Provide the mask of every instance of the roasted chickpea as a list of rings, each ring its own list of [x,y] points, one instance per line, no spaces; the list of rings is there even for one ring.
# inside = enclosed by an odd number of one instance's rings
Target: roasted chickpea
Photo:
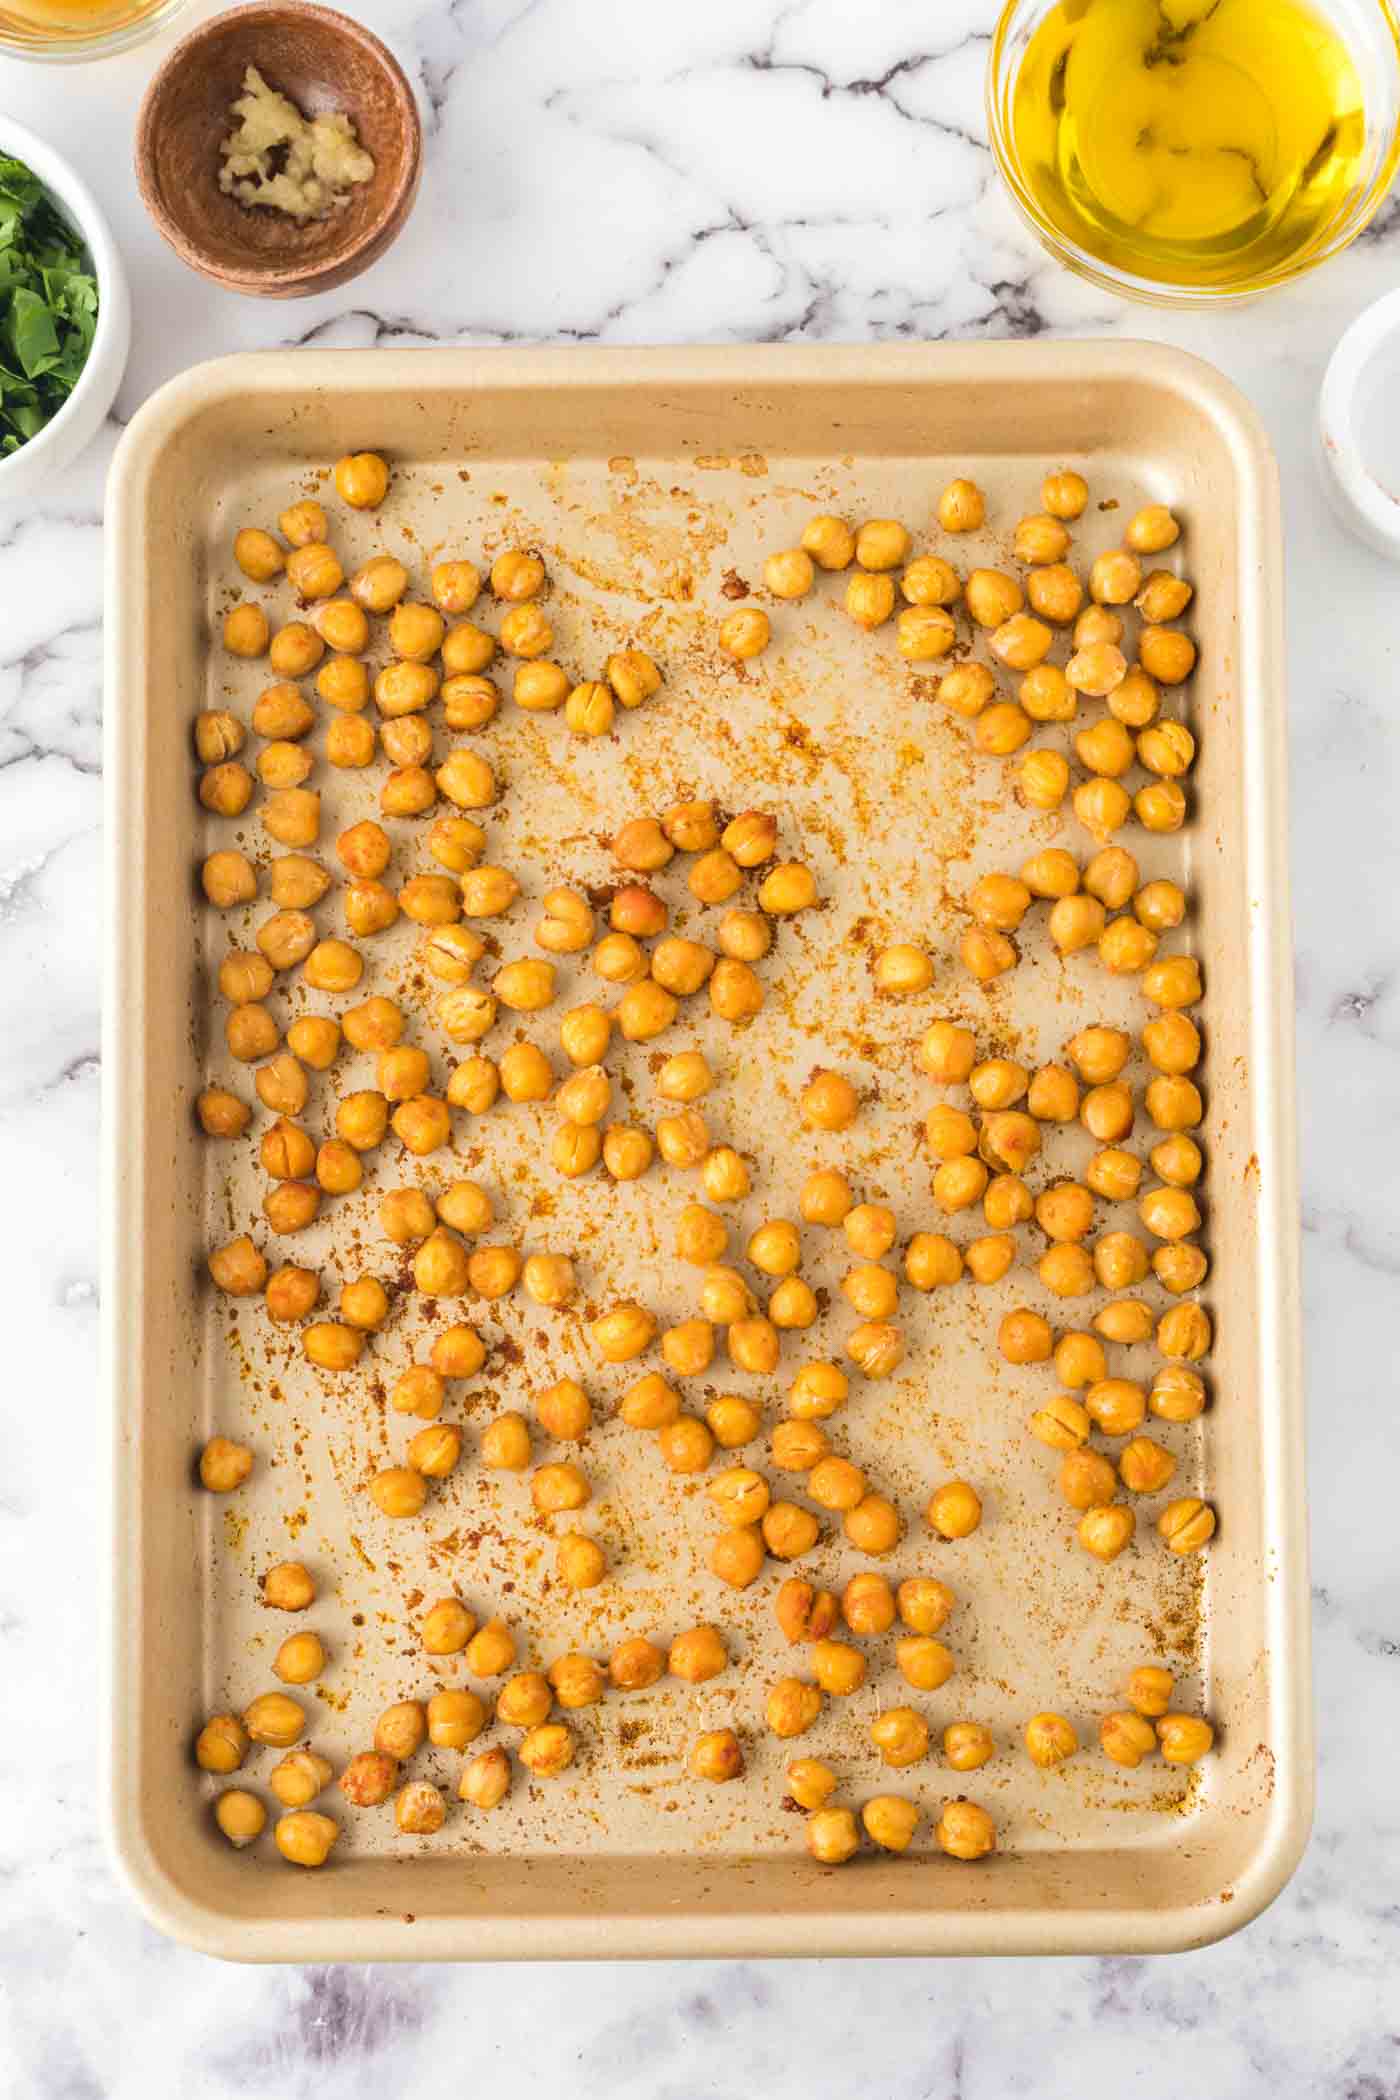
[[[1150,1308],[1140,1300],[1125,1298],[1111,1301],[1094,1316],[1094,1328],[1106,1339],[1125,1346],[1135,1345],[1150,1339],[1155,1323],[1154,1316]]]
[[[1107,1564],[1119,1557],[1133,1537],[1136,1525],[1135,1515],[1131,1509],[1117,1503],[1086,1510],[1075,1530],[1078,1543],[1095,1558]]]
[[[754,659],[767,647],[771,636],[771,627],[767,613],[757,607],[743,607],[729,614],[721,621],[718,632],[719,645],[723,653],[737,661]]]
[[[465,1247],[453,1234],[439,1227],[433,1231],[417,1250],[413,1264],[415,1286],[425,1297],[460,1296],[466,1292],[470,1278],[470,1258]]]
[[[275,1184],[264,1197],[262,1207],[264,1216],[273,1233],[290,1234],[303,1230],[313,1222],[319,1210],[320,1188],[304,1181],[286,1181]],[[269,1101],[268,1107],[281,1108],[284,1103]]]
[[[383,502],[389,484],[389,468],[383,457],[373,451],[344,455],[335,465],[334,476],[337,492],[350,507],[361,510],[375,509]]]
[[[1212,1506],[1196,1497],[1185,1497],[1171,1503],[1158,1515],[1157,1526],[1159,1533],[1170,1550],[1179,1556],[1185,1556],[1202,1549],[1214,1535],[1218,1523]]]
[[[252,1742],[283,1748],[290,1748],[305,1730],[305,1714],[300,1704],[288,1695],[280,1692],[266,1692],[256,1696],[241,1716],[243,1730]]]
[[[479,1696],[469,1689],[440,1691],[427,1701],[427,1737],[434,1747],[457,1750],[464,1749],[481,1734],[488,1721],[487,1709]]]
[[[826,1419],[842,1405],[849,1395],[849,1382],[845,1373],[835,1363],[815,1362],[803,1366],[796,1375],[789,1390],[789,1405],[794,1416],[805,1422]]]
[[[1086,1183],[1094,1193],[1109,1201],[1127,1201],[1135,1195],[1140,1184],[1142,1170],[1140,1161],[1131,1153],[1118,1147],[1108,1147],[1095,1154],[1084,1169]]]
[[[510,1669],[516,1658],[516,1641],[509,1628],[500,1619],[487,1622],[469,1642],[465,1657],[466,1668],[474,1677],[489,1677],[501,1675]]]
[[[1009,756],[1022,747],[1032,734],[1033,724],[1020,707],[1012,703],[998,703],[986,708],[977,718],[973,734],[978,749],[989,756]]]
[[[1191,676],[1197,662],[1197,651],[1190,637],[1175,629],[1154,625],[1145,625],[1140,632],[1138,642],[1139,659],[1144,670],[1159,683],[1173,685],[1181,683]]]
[[[906,1251],[904,1269],[906,1280],[917,1290],[925,1292],[957,1283],[963,1272],[963,1258],[955,1243],[944,1235],[921,1232],[913,1236]]]
[[[754,1440],[760,1432],[762,1419],[760,1408],[753,1402],[737,1395],[721,1395],[708,1404],[705,1420],[716,1443],[722,1449],[736,1449]]]
[[[420,1625],[420,1636],[425,1651],[431,1655],[440,1656],[462,1653],[478,1624],[475,1616],[456,1596],[437,1600],[425,1613]]]
[[[1177,619],[1186,611],[1194,594],[1193,586],[1187,581],[1164,569],[1150,571],[1133,603],[1146,624],[1159,626]]]
[[[289,1863],[308,1868],[316,1868],[324,1864],[339,1835],[339,1829],[333,1819],[317,1811],[303,1809],[289,1812],[278,1819],[274,1827],[274,1841],[279,1852]]]
[[[207,1441],[201,1452],[199,1462],[199,1475],[201,1483],[209,1492],[223,1494],[232,1492],[250,1476],[253,1465],[253,1453],[246,1447],[220,1435]]]
[[[427,1478],[446,1478],[454,1471],[460,1459],[463,1446],[462,1432],[456,1425],[435,1423],[415,1434],[408,1444],[406,1456],[413,1471]]]
[[[998,1328],[998,1346],[1004,1359],[1014,1365],[1049,1361],[1055,1341],[1050,1324],[1040,1315],[1026,1308],[1019,1308],[1005,1315]]]
[[[1134,1769],[1157,1748],[1156,1734],[1149,1721],[1134,1712],[1115,1712],[1104,1717],[1099,1728],[1100,1744],[1106,1756],[1113,1762],[1126,1768]]]
[[[870,1738],[885,1764],[897,1769],[909,1767],[927,1754],[929,1735],[928,1725],[920,1714],[908,1707],[891,1707],[878,1715],[870,1725]]]
[[[1061,1494],[1073,1509],[1082,1512],[1092,1508],[1105,1507],[1113,1501],[1117,1486],[1117,1476],[1113,1465],[1103,1454],[1077,1445],[1065,1453],[1058,1475],[1058,1486]]]
[[[1157,779],[1139,789],[1133,798],[1133,806],[1139,821],[1146,831],[1158,833],[1170,833],[1180,829],[1186,818],[1187,806],[1185,794],[1174,779]]]
[[[959,1150],[944,1159],[933,1176],[932,1193],[940,1208],[951,1213],[970,1207],[983,1195],[989,1177],[983,1162]],[[965,1134],[976,1135],[970,1120],[962,1112],[945,1108],[931,1110],[924,1126],[932,1146],[962,1145]]]
[[[1170,1482],[1176,1472],[1176,1459],[1170,1452],[1149,1437],[1135,1437],[1124,1447],[1119,1460],[1119,1471],[1123,1484],[1132,1493],[1153,1494],[1161,1492]]]
[[[1017,613],[999,625],[990,636],[989,646],[993,655],[1011,669],[1028,672],[1044,662],[1054,640],[1052,629],[1031,614]],[[985,727],[989,716],[983,715],[979,722],[979,731]],[[945,616],[951,630],[952,620]]]
[[[895,609],[896,591],[891,575],[857,570],[849,577],[844,598],[846,613],[861,628],[871,632],[890,618]]]
[[[1210,1723],[1201,1718],[1180,1713],[1164,1713],[1156,1723],[1156,1732],[1164,1761],[1173,1765],[1192,1765],[1208,1754],[1214,1743],[1214,1731]]]
[[[814,1465],[807,1479],[806,1490],[810,1498],[822,1508],[840,1514],[854,1508],[863,1500],[867,1490],[865,1475],[860,1468],[848,1460],[834,1455],[826,1455]]]
[[[381,1516],[417,1516],[428,1497],[428,1488],[421,1472],[410,1466],[386,1466],[383,1472],[377,1472],[369,1486],[369,1495]]]
[[[499,1069],[490,1058],[474,1057],[455,1067],[450,1077],[447,1090],[447,1099],[452,1106],[461,1108],[474,1115],[486,1113],[496,1101],[500,1085]]]
[[[201,1770],[225,1776],[240,1768],[250,1749],[250,1738],[242,1723],[232,1714],[219,1714],[211,1717],[200,1731],[195,1743],[195,1760]]]
[[[427,1420],[434,1420],[440,1415],[446,1396],[445,1381],[438,1371],[430,1365],[412,1364],[401,1373],[390,1390],[389,1405],[393,1411]]]
[[[572,1764],[576,1750],[576,1739],[571,1729],[564,1723],[549,1723],[530,1729],[520,1744],[517,1753],[522,1764],[538,1778],[549,1778],[557,1776]]]
[[[211,766],[200,776],[198,795],[201,805],[215,814],[232,817],[240,815],[248,806],[254,790],[254,777],[240,761],[232,760]]]
[[[902,1521],[894,1504],[885,1496],[872,1492],[865,1495],[855,1507],[844,1512],[842,1527],[845,1538],[860,1552],[876,1558],[893,1550],[902,1535]]]
[[[947,655],[957,641],[957,629],[952,615],[940,605],[908,606],[898,614],[896,630],[896,646],[902,659],[915,663],[934,661]]]
[[[859,1097],[853,1085],[841,1075],[828,1070],[819,1070],[814,1073],[799,1099],[799,1112],[804,1126],[813,1130],[839,1131],[850,1127],[855,1120],[859,1109]]]
[[[938,698],[944,705],[964,719],[975,720],[989,702],[996,688],[993,675],[986,665],[970,662],[958,666],[944,675],[938,685]]]
[[[516,1411],[505,1411],[490,1422],[481,1436],[480,1454],[483,1465],[494,1470],[523,1471],[528,1465],[532,1456],[529,1429],[524,1417]]]
[[[324,1757],[306,1750],[292,1750],[268,1774],[268,1784],[277,1799],[286,1809],[304,1808],[328,1785],[333,1775],[332,1764]]]

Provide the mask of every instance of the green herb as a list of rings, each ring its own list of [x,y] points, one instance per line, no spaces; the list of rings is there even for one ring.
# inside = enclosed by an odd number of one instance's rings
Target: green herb
[[[0,155],[0,457],[15,451],[43,428],[70,395],[88,357],[96,328],[98,298],[96,282],[80,240],[31,171],[19,160]]]

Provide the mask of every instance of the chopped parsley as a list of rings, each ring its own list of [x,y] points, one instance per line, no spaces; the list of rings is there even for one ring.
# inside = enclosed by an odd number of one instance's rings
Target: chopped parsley
[[[46,425],[67,400],[87,360],[96,328],[98,305],[97,284],[81,241],[34,174],[21,161],[0,154],[0,457],[15,452]]]

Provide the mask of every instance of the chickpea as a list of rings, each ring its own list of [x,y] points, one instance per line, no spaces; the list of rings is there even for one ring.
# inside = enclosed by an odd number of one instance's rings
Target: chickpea
[[[947,655],[957,641],[957,630],[952,615],[941,606],[910,606],[899,612],[896,631],[898,652],[905,661],[920,663],[939,659]]]
[[[849,1543],[860,1552],[878,1558],[894,1549],[902,1533],[902,1520],[894,1504],[885,1496],[872,1492],[866,1494],[856,1506],[843,1514],[842,1530]]]
[[[920,1821],[920,1810],[916,1804],[900,1796],[882,1795],[873,1798],[862,1807],[861,1818],[867,1834],[877,1846],[886,1851],[902,1853],[908,1849]]]
[[[416,1251],[413,1267],[415,1286],[424,1296],[463,1296],[471,1279],[470,1257],[461,1242],[451,1233],[439,1227],[433,1231]]]
[[[1094,1316],[1094,1326],[1106,1339],[1128,1347],[1150,1339],[1155,1322],[1152,1310],[1141,1301],[1129,1298],[1111,1301]]]
[[[809,868],[798,862],[780,862],[772,867],[759,886],[758,901],[763,910],[773,916],[792,916],[810,908],[817,900],[816,882]]]
[[[684,1109],[659,1119],[656,1128],[656,1143],[662,1157],[668,1164],[681,1168],[698,1167],[711,1149],[708,1132],[702,1115],[694,1109]]]
[[[268,647],[269,625],[265,611],[256,604],[241,602],[231,607],[224,617],[222,625],[223,644],[230,654],[240,658],[251,659],[263,655]]]
[[[869,1321],[861,1324],[846,1338],[845,1349],[847,1355],[868,1378],[877,1379],[891,1376],[903,1360],[906,1347],[901,1331],[887,1322]]]
[[[987,1187],[987,1170],[979,1159],[945,1159],[935,1173],[932,1188],[937,1209],[953,1213],[971,1209]]]
[[[957,1283],[963,1272],[963,1258],[955,1244],[944,1235],[921,1232],[913,1236],[906,1251],[904,1269],[906,1280],[917,1290],[925,1292]]]
[[[475,1677],[487,1677],[501,1675],[511,1667],[516,1658],[516,1645],[514,1636],[503,1622],[497,1619],[487,1622],[469,1642],[465,1657],[466,1668]]]
[[[766,612],[757,607],[743,607],[729,614],[720,624],[718,632],[719,647],[726,655],[737,661],[751,660],[759,655],[768,645],[771,635],[771,626]]]
[[[1086,1251],[1076,1243],[1065,1241],[1051,1246],[1040,1258],[1035,1267],[1042,1283],[1057,1297],[1066,1298],[1085,1295],[1093,1289],[1095,1277],[1092,1260]]]
[[[1174,779],[1157,779],[1140,789],[1133,798],[1134,810],[1144,829],[1158,834],[1178,831],[1186,820],[1187,806],[1185,794]]]
[[[272,965],[263,955],[231,949],[219,966],[218,983],[219,993],[235,1006],[253,1005],[265,998],[272,988],[274,977]],[[276,1041],[275,1024],[272,1042]]]
[[[1061,561],[1034,569],[1027,581],[1027,595],[1034,612],[1054,626],[1069,626],[1075,619],[1083,605],[1084,593],[1082,584],[1072,568]]]
[[[257,874],[245,855],[235,850],[224,850],[206,857],[201,870],[201,884],[207,900],[218,909],[228,909],[251,901],[257,895]]]
[[[1211,1505],[1195,1497],[1185,1497],[1172,1502],[1160,1514],[1157,1521],[1158,1531],[1171,1552],[1183,1557],[1202,1549],[1214,1535],[1217,1527],[1216,1515]]]
[[[389,466],[379,454],[371,452],[344,455],[335,465],[334,476],[337,492],[350,507],[361,510],[375,509],[384,501],[389,481]]]
[[[1004,1360],[1014,1364],[1025,1364],[1049,1361],[1054,1345],[1053,1332],[1048,1321],[1038,1314],[1026,1308],[1019,1308],[1005,1315],[998,1329],[998,1345]]]
[[[308,1750],[293,1750],[280,1760],[268,1776],[268,1784],[279,1802],[287,1809],[306,1807],[328,1785],[333,1775],[333,1769],[328,1759]]]
[[[1174,685],[1182,683],[1191,676],[1197,661],[1196,647],[1190,637],[1175,629],[1154,625],[1145,625],[1140,632],[1138,642],[1139,659],[1144,670],[1160,684]]]
[[[1010,703],[998,703],[985,709],[977,719],[974,729],[974,740],[979,750],[988,755],[1009,756],[1025,744],[1032,733],[1032,722],[1017,705]]]
[[[251,1742],[289,1749],[304,1732],[305,1720],[304,1710],[298,1702],[285,1693],[265,1692],[254,1699],[241,1716],[242,1728]]]
[[[965,1538],[977,1530],[982,1522],[982,1503],[975,1490],[966,1481],[954,1480],[944,1484],[934,1491],[925,1510],[926,1522],[943,1538],[949,1540]]]
[[[1003,1171],[1018,1175],[1039,1152],[1041,1144],[1040,1126],[1034,1117],[1023,1111],[999,1111],[985,1117],[979,1141],[983,1161]],[[985,1182],[981,1191],[985,1200]]]
[[[486,1426],[481,1440],[480,1453],[482,1464],[493,1470],[522,1471],[528,1466],[532,1455],[528,1424],[522,1415],[514,1411],[505,1411]]]
[[[898,1297],[898,1282],[893,1272],[876,1263],[860,1264],[848,1272],[842,1283],[842,1294],[855,1311],[867,1320],[887,1319],[896,1308]]]
[[[989,1181],[983,1195],[983,1215],[989,1227],[998,1232],[1007,1232],[1017,1225],[1028,1221],[1035,1213],[1030,1191],[1017,1174],[1003,1173],[995,1176]]]
[[[817,1590],[811,1583],[791,1576],[781,1584],[775,1599],[775,1614],[780,1628],[789,1643],[824,1640],[837,1623],[839,1608],[835,1597],[829,1590]]]
[[[819,1524],[811,1512],[792,1502],[781,1500],[771,1503],[761,1522],[762,1536],[768,1551],[774,1558],[786,1561],[798,1558],[812,1549],[821,1534]]]
[[[344,715],[331,722],[327,732],[326,755],[329,764],[344,769],[361,769],[373,763],[376,749],[376,734],[373,724],[358,716]]]
[[[761,1411],[756,1404],[737,1395],[721,1395],[707,1406],[705,1419],[716,1444],[723,1449],[739,1449],[756,1438],[761,1428]]]
[[[250,1738],[242,1723],[233,1714],[219,1714],[211,1717],[200,1731],[195,1744],[195,1760],[201,1770],[225,1776],[240,1768],[248,1753]]]
[[[457,1750],[464,1749],[481,1734],[488,1721],[487,1709],[479,1696],[469,1689],[439,1691],[428,1700],[426,1711],[427,1738],[436,1747]]]
[[[428,1607],[420,1626],[420,1637],[428,1655],[460,1655],[476,1630],[476,1613],[469,1611],[459,1596],[444,1596]]]
[[[310,1631],[290,1636],[280,1644],[272,1665],[273,1673],[284,1682],[300,1686],[311,1683],[323,1673],[326,1661],[325,1650],[319,1637]]]
[[[1058,1475],[1058,1488],[1070,1507],[1081,1512],[1094,1508],[1105,1507],[1113,1501],[1117,1485],[1117,1477],[1112,1463],[1100,1453],[1077,1445],[1065,1453]]]
[[[315,629],[303,621],[292,621],[277,630],[268,645],[269,666],[279,678],[294,679],[307,675],[319,664],[325,652],[325,644]]]
[[[890,618],[895,609],[896,591],[893,578],[887,574],[856,570],[849,578],[845,593],[845,608],[850,618],[863,630],[872,631]]]
[[[1164,569],[1156,569],[1148,574],[1134,602],[1145,623],[1156,627],[1177,619],[1185,612],[1194,594],[1192,584]]]
[[[296,1116],[304,1109],[308,1094],[308,1081],[298,1061],[287,1052],[277,1055],[255,1075],[255,1088],[263,1105],[276,1114]],[[282,1209],[295,1208],[290,1199],[283,1199]]]
[[[241,762],[232,760],[209,767],[200,777],[198,793],[201,805],[215,814],[231,817],[239,816],[247,807],[252,797],[254,786],[253,776]]]
[[[1129,1134],[1133,1128],[1134,1112],[1131,1088],[1120,1079],[1091,1087],[1084,1095],[1080,1104],[1079,1119],[1094,1138],[1104,1144],[1112,1144]]]
[[[1170,1482],[1176,1472],[1176,1460],[1172,1454],[1150,1437],[1135,1437],[1124,1447],[1119,1460],[1119,1472],[1124,1485],[1131,1493],[1152,1494],[1161,1492]]]
[[[278,1819],[274,1827],[274,1841],[280,1854],[290,1863],[309,1868],[317,1868],[324,1864],[339,1835],[339,1828],[331,1817],[309,1809],[290,1811]]]
[[[986,706],[995,690],[995,680],[990,670],[983,664],[971,662],[959,665],[944,675],[938,685],[938,698],[944,705],[964,719],[975,720]]]
[[[407,1784],[400,1790],[395,1805],[395,1825],[402,1834],[431,1834],[440,1829],[445,1819],[446,1805],[439,1789],[428,1781],[415,1781]]]
[[[430,1365],[412,1364],[401,1373],[390,1391],[389,1402],[392,1411],[432,1421],[440,1415],[446,1397],[444,1377]]]
[[[937,510],[938,522],[944,530],[954,534],[979,530],[985,521],[986,507],[984,494],[977,484],[965,478],[957,478],[946,486],[939,499]]]
[[[1141,1163],[1133,1154],[1117,1147],[1110,1147],[1096,1153],[1085,1168],[1085,1181],[1093,1192],[1110,1201],[1126,1201],[1136,1194],[1141,1178]]]
[[[850,1082],[835,1072],[819,1069],[812,1076],[799,1101],[799,1111],[804,1127],[815,1130],[838,1131],[849,1128],[856,1118],[859,1108],[859,1096]]]
[[[1134,1769],[1158,1747],[1156,1733],[1149,1722],[1135,1712],[1116,1712],[1108,1715],[1101,1721],[1099,1732],[1101,1748],[1111,1761],[1126,1768]]]
[[[770,1731],[781,1739],[791,1739],[807,1731],[819,1717],[823,1707],[823,1696],[819,1687],[792,1676],[786,1676],[779,1679],[769,1692],[765,1707],[765,1720]]]
[[[1132,1540],[1136,1526],[1136,1519],[1132,1509],[1115,1503],[1107,1506],[1091,1508],[1084,1513],[1076,1529],[1077,1542],[1091,1555],[1107,1565],[1115,1560]]]
[[[246,1129],[251,1117],[251,1110],[230,1091],[220,1088],[209,1088],[202,1091],[196,1100],[196,1112],[202,1128],[206,1135],[217,1138],[236,1138]]]
[[[1008,938],[994,931],[974,926],[965,932],[959,944],[960,957],[970,974],[979,982],[990,982],[997,976],[1016,966],[1019,959],[1015,946]]]
[[[208,1440],[202,1450],[199,1461],[199,1474],[202,1485],[210,1492],[223,1494],[232,1492],[250,1476],[253,1465],[253,1454],[248,1448],[220,1435]]]
[[[381,1471],[369,1483],[370,1496],[383,1516],[397,1519],[415,1516],[422,1510],[427,1498],[426,1480],[420,1471],[405,1467],[391,1467]]]
[[[927,1754],[929,1735],[928,1725],[922,1716],[910,1707],[892,1707],[879,1714],[870,1725],[869,1734],[884,1763],[896,1769],[906,1768],[919,1761]]]
[[[563,1124],[557,1129],[551,1142],[551,1158],[557,1170],[567,1178],[578,1178],[592,1170],[602,1155],[602,1139],[596,1126],[578,1126]]]
[[[1011,669],[1028,672],[1044,662],[1054,639],[1052,629],[1042,621],[1030,614],[1018,613],[998,626],[991,635],[989,644],[992,654]],[[984,714],[979,721],[979,732],[985,731],[989,716]]]
[[[1168,1712],[1157,1720],[1155,1729],[1164,1761],[1171,1765],[1190,1766],[1200,1761],[1213,1747],[1214,1731],[1210,1723],[1200,1717]]]
[[[680,1418],[680,1394],[666,1384],[658,1371],[650,1371],[622,1394],[619,1412],[623,1421],[635,1430],[662,1430]],[[709,1464],[709,1455],[705,1455],[705,1464]]]
[[[856,1507],[864,1498],[867,1488],[865,1474],[849,1460],[830,1454],[819,1460],[809,1473],[806,1488],[809,1497],[821,1507],[840,1514]]]
[[[722,1531],[713,1542],[708,1558],[709,1571],[736,1591],[747,1588],[762,1574],[766,1558],[766,1548],[757,1524],[731,1526]]]
[[[847,1583],[841,1597],[841,1614],[850,1630],[858,1635],[869,1636],[886,1632],[894,1622],[896,1608],[894,1596],[885,1577],[874,1571],[854,1575]]]
[[[794,1416],[805,1422],[826,1419],[842,1405],[849,1395],[849,1380],[838,1364],[815,1361],[804,1366],[798,1372],[789,1390],[789,1405]]]
[[[937,556],[925,555],[916,558],[907,565],[901,579],[901,593],[912,607],[944,607],[953,605],[961,595],[961,584],[956,572],[949,563]]]
[[[1019,691],[1019,702],[1022,713],[1034,723],[1053,723],[1074,721],[1077,713],[1077,696],[1062,671],[1056,666],[1043,662],[1032,667],[1023,679]],[[1029,756],[1054,759],[1061,757],[1058,753],[1042,751]]]
[[[409,817],[425,814],[436,801],[436,788],[433,776],[422,764],[408,763],[396,767],[387,777],[381,789],[380,806],[386,815]]]

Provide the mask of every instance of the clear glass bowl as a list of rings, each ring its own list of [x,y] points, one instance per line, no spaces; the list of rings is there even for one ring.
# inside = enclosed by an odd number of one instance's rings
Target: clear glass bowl
[[[999,169],[1021,214],[1046,249],[1059,262],[1095,284],[1120,295],[1162,305],[1205,307],[1241,301],[1309,272],[1350,244],[1368,225],[1384,199],[1400,164],[1400,17],[1392,0],[1307,0],[1313,12],[1329,23],[1351,51],[1364,94],[1364,153],[1356,184],[1341,210],[1320,235],[1265,270],[1221,283],[1173,282],[1157,276],[1138,275],[1075,241],[1065,226],[1049,216],[1023,169],[1012,127],[1012,103],[1017,76],[1031,40],[1056,0],[1007,0],[993,38],[986,76],[986,103],[991,144]]]
[[[83,62],[122,52],[160,31],[185,10],[190,0],[109,0],[109,4],[87,5],[82,20],[62,21],[63,0],[0,0],[0,56],[48,63]]]

